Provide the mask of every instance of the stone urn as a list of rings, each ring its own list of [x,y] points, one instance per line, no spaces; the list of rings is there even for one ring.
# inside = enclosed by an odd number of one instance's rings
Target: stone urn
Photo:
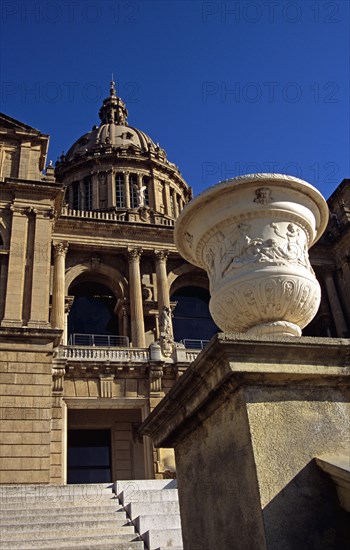
[[[321,236],[328,222],[328,208],[325,199],[315,188],[303,180],[287,175],[266,173],[241,176],[222,182],[208,189],[196,197],[184,208],[175,225],[175,243],[181,255],[191,263],[206,270],[209,278],[211,299],[209,305],[212,317],[221,330],[228,332],[243,332],[255,335],[290,336],[301,336],[301,329],[309,323],[317,312],[321,299],[320,287],[309,261],[308,250]]]

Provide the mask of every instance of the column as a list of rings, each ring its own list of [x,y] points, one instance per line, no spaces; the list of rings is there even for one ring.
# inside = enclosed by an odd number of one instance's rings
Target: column
[[[8,272],[6,292],[4,318],[1,326],[22,325],[23,296],[24,289],[27,246],[28,218],[25,209],[12,206],[11,208],[13,212],[12,219],[11,238],[8,265]]]
[[[155,250],[156,264],[157,289],[158,305],[158,309],[160,314],[162,312],[163,306],[170,307],[170,301],[168,284],[166,264],[167,259],[168,255],[168,251],[164,250]]]
[[[36,214],[35,223],[35,232],[34,251],[32,269],[32,282],[30,306],[30,319],[27,326],[49,326],[49,310],[50,288],[51,243],[53,216],[53,212],[49,210],[42,211],[38,210]]]
[[[348,336],[348,332],[342,309],[334,281],[333,276],[331,269],[329,269],[324,271],[324,275],[323,276],[327,292],[329,302],[332,313],[334,323],[336,328],[337,336],[343,338]]]
[[[130,208],[130,195],[129,176],[129,172],[124,172],[124,192],[125,206],[126,208]]]
[[[131,332],[132,346],[144,348],[145,346],[145,335],[141,285],[140,262],[140,258],[142,253],[142,249],[135,248],[131,249],[128,249],[129,273],[129,283],[130,305],[131,327]]]
[[[65,260],[68,249],[68,242],[60,242],[53,245],[54,255],[53,289],[52,292],[52,303],[51,324],[53,328],[58,328],[64,330],[65,326]]]

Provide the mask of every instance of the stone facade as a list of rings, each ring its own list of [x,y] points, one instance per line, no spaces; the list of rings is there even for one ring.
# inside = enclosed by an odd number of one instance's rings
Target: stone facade
[[[176,313],[177,293],[185,288],[207,290],[209,286],[205,272],[182,260],[174,244],[173,229],[176,218],[193,195],[176,166],[167,159],[165,152],[142,131],[128,126],[126,106],[116,94],[112,83],[109,97],[104,101],[100,111],[101,124],[80,138],[58,162],[55,169],[50,165],[45,168],[49,137],[5,115],[1,115],[0,142],[1,195],[0,200],[0,322],[2,433],[1,483],[64,483],[67,479],[67,433],[71,430],[110,430],[111,479],[166,477],[174,475],[174,462],[170,450],[154,448],[148,436],[140,439],[137,428],[172,387],[199,353],[199,343],[193,350],[175,341],[170,312]],[[308,335],[348,337],[350,330],[350,284],[349,257],[350,197],[349,180],[344,180],[329,199],[331,217],[325,236],[310,250],[310,259],[324,293],[316,319],[303,330]],[[104,333],[99,324],[101,312],[109,312],[109,320]],[[101,306],[95,310],[97,295]]]

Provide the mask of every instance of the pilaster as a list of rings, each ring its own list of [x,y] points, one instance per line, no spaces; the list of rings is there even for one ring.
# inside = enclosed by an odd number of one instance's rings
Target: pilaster
[[[8,265],[8,272],[5,305],[4,318],[2,322],[2,326],[21,326],[22,322],[23,299],[25,276],[27,246],[28,228],[28,222],[27,209],[16,205],[11,206],[12,214],[12,221],[11,236]]]
[[[30,319],[27,326],[49,326],[49,298],[50,276],[50,262],[51,256],[50,251],[51,245],[52,223],[53,214],[51,210],[44,210],[46,211],[37,210],[35,220],[35,236],[34,251],[32,267],[32,281],[31,296]]]

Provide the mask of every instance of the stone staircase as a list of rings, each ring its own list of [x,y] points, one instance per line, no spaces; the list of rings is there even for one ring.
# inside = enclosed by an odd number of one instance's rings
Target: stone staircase
[[[144,544],[135,530],[134,526],[127,517],[126,512],[112,492],[112,485],[104,484],[47,486],[42,485],[0,486],[0,517],[1,525],[0,546],[1,550],[53,550],[57,549],[66,550],[80,549],[113,550],[144,550]]]
[[[176,480],[132,480],[128,481],[119,481],[114,484],[114,492],[141,536],[148,550],[163,550],[167,549],[176,550],[183,550],[181,526]]]

